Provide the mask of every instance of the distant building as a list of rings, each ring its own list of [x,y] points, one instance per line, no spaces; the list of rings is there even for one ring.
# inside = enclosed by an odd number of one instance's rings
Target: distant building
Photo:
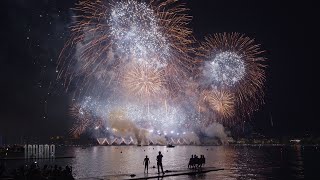
[[[299,139],[291,139],[290,142],[292,144],[300,144],[301,140]]]

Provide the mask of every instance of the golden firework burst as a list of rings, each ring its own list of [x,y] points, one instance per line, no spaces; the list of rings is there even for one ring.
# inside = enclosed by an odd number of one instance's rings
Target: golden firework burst
[[[146,65],[134,64],[130,64],[126,69],[122,78],[122,84],[126,91],[131,95],[141,97],[147,99],[149,99],[153,97],[159,97],[165,93],[165,87],[164,72],[163,70],[152,67],[150,67]]]
[[[216,112],[217,115],[222,118],[225,119],[233,117],[235,112],[235,98],[233,94],[227,91],[221,90],[209,90],[211,91],[206,90],[201,93],[201,101],[205,103],[207,103],[210,108],[211,109]]]

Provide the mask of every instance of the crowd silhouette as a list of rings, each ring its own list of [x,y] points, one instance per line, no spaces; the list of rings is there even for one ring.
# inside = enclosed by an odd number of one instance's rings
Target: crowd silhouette
[[[200,159],[197,155],[191,155],[191,157],[188,164],[188,168],[191,169],[197,169],[202,168],[205,164],[205,159],[204,155],[200,155]]]
[[[30,165],[23,165],[18,168],[13,170],[12,172],[7,174],[7,175],[0,173],[0,178],[5,176],[7,179],[26,180],[54,180],[72,180],[74,179],[72,175],[72,168],[71,166],[67,166],[63,169],[60,165],[59,167],[56,165],[52,166],[44,165],[42,168],[35,162]],[[5,171],[4,169],[3,172]]]

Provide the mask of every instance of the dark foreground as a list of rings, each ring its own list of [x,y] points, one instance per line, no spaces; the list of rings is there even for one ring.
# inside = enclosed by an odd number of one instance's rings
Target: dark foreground
[[[54,180],[59,179],[68,180],[72,180],[74,179],[72,175],[72,167],[68,166],[67,165],[64,169],[60,166],[59,168],[57,165],[53,166],[43,165],[45,166],[41,167],[35,162],[34,162],[29,165],[22,165],[18,168],[16,168],[8,172],[8,170],[1,165],[0,170],[0,179],[4,179],[27,180]]]

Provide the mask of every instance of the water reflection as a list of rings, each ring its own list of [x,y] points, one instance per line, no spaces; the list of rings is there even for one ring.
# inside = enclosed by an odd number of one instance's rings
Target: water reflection
[[[57,156],[61,155],[74,156],[76,158],[64,159],[57,159],[53,161],[39,160],[39,165],[50,164],[56,164],[60,166],[72,165],[74,177],[86,179],[91,177],[98,178],[111,178],[115,179],[130,178],[130,174],[143,175],[143,159],[147,154],[150,159],[149,172],[149,176],[157,174],[156,165],[156,156],[160,150],[163,155],[163,162],[164,170],[173,170],[182,171],[187,169],[189,158],[193,154],[206,156],[206,167],[210,167],[223,168],[224,170],[195,175],[189,175],[170,177],[165,177],[162,179],[268,179],[272,178],[277,179],[299,179],[320,176],[316,173],[320,170],[317,165],[320,160],[320,148],[299,146],[289,147],[282,146],[276,147],[260,146],[177,146],[174,148],[168,148],[164,146],[97,146],[84,149],[76,147],[69,147],[67,148],[57,147]],[[8,167],[15,167],[24,163],[20,161],[6,161]]]

